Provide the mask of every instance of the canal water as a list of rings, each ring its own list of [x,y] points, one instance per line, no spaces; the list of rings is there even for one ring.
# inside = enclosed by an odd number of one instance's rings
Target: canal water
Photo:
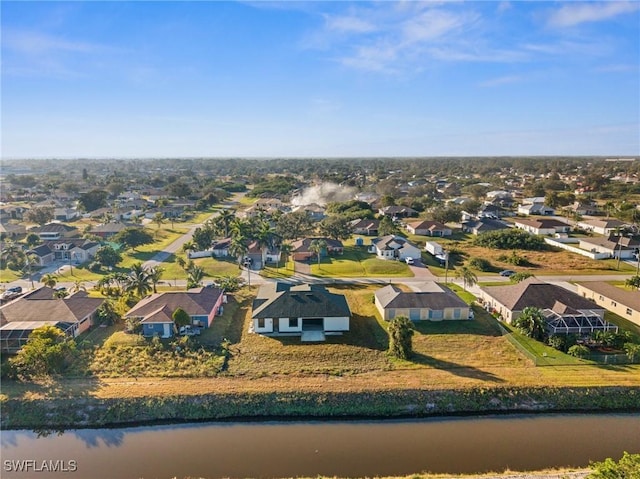
[[[405,475],[422,472],[445,473],[476,473],[506,470],[531,470],[561,466],[581,467],[608,457],[619,458],[624,451],[640,453],[640,414],[608,414],[604,415],[548,415],[498,416],[471,418],[442,418],[414,421],[216,423],[109,429],[68,430],[60,434],[40,435],[30,431],[1,431],[2,478],[141,478],[201,477],[206,478],[268,478],[324,475],[346,477]]]

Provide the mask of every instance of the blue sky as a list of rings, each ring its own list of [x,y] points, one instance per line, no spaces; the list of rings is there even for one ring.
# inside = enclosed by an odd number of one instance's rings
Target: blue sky
[[[2,2],[2,158],[99,157],[279,157],[551,155],[640,155],[640,2],[484,2],[169,2]]]

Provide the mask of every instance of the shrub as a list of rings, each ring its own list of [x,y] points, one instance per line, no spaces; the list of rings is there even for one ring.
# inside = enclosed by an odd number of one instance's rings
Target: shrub
[[[470,258],[468,263],[470,267],[483,272],[491,271],[492,267],[491,263],[487,259],[476,257],[472,257],[474,258]]]
[[[568,349],[567,354],[568,354],[575,357],[584,359],[585,358],[589,356],[590,352],[590,351],[588,347],[583,345],[575,345],[573,346],[572,346]]]
[[[533,235],[518,229],[509,229],[505,230],[490,231],[476,237],[473,243],[479,246],[498,249],[513,249],[536,250],[542,250],[546,249],[546,244],[541,236]]]

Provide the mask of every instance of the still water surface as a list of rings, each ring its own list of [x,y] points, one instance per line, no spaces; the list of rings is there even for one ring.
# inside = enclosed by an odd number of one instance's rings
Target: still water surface
[[[425,471],[440,473],[468,473],[505,470],[527,470],[564,466],[587,466],[589,461],[621,456],[623,451],[640,453],[640,414],[622,414],[618,415],[550,415],[428,419],[419,421],[266,423],[215,423],[111,429],[68,430],[62,434],[39,438],[31,431],[2,431],[2,478],[75,478],[93,479],[110,478],[233,477],[256,477],[265,478],[326,475],[348,477],[387,475],[403,475]],[[33,459],[40,470],[42,460],[52,460],[69,472],[15,472],[18,460]]]

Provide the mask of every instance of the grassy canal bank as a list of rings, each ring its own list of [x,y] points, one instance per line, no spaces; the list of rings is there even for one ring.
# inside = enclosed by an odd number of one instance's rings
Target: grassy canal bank
[[[46,429],[89,428],[160,423],[235,420],[389,418],[411,417],[416,418],[443,415],[475,415],[495,413],[507,413],[640,411],[640,387],[528,388],[497,388],[473,388],[461,390],[422,390],[412,389],[387,391],[333,392],[307,391],[303,392],[285,391],[277,392],[213,393],[194,395],[147,396],[120,398],[75,397],[72,401],[67,398],[16,398],[2,400],[1,422],[3,429]]]

